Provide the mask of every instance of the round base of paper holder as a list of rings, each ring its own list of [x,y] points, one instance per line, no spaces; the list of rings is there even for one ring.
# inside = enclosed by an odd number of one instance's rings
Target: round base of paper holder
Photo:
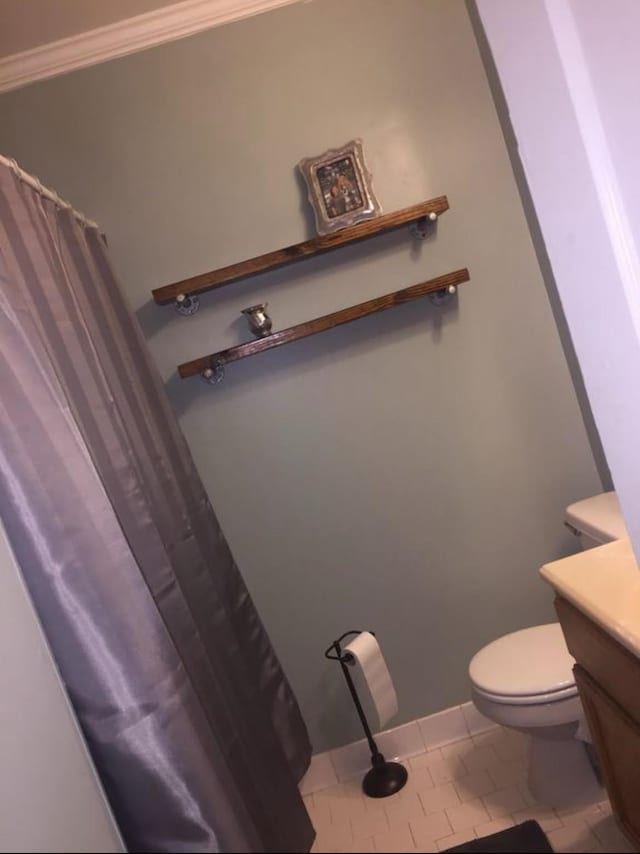
[[[380,753],[372,759],[373,766],[364,777],[362,784],[364,794],[373,798],[381,798],[390,796],[401,790],[407,782],[408,773],[405,767],[399,763],[386,761]]]

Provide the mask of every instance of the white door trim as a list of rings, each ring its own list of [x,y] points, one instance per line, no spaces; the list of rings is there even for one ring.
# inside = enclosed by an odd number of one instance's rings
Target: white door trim
[[[640,341],[640,266],[634,233],[626,212],[613,160],[584,55],[570,3],[565,0],[545,0],[546,10],[566,80],[567,88],[572,101],[600,201],[604,222],[606,226],[628,304],[631,318]]]

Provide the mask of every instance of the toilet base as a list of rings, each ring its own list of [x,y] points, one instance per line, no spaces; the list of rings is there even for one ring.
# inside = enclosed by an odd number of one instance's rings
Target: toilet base
[[[584,742],[573,738],[564,740],[549,740],[533,735],[530,744],[528,785],[533,796],[541,803],[549,806],[561,808],[595,801],[606,797],[606,793],[599,783]]]

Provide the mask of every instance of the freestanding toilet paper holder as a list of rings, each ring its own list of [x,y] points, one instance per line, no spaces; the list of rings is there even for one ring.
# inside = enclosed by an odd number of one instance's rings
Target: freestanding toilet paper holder
[[[350,635],[360,635],[360,631],[350,630],[339,637],[324,653],[326,658],[339,661],[352,698],[364,730],[371,754],[372,767],[365,776],[362,783],[362,789],[367,796],[375,798],[387,797],[401,790],[407,782],[408,773],[405,767],[399,763],[386,760],[379,750],[374,739],[356,689],[347,665],[353,662],[353,656],[342,651],[341,642]]]

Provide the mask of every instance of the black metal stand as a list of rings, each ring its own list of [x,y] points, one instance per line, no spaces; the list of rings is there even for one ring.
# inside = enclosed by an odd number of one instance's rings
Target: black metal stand
[[[351,657],[342,653],[341,643],[347,636],[360,634],[360,631],[348,631],[335,641],[331,645],[325,652],[325,658],[339,661],[352,698],[365,733],[371,754],[372,767],[365,776],[362,783],[362,789],[367,796],[375,798],[387,797],[401,790],[407,782],[408,772],[404,766],[395,762],[387,761],[378,749],[367,720],[347,665]]]

